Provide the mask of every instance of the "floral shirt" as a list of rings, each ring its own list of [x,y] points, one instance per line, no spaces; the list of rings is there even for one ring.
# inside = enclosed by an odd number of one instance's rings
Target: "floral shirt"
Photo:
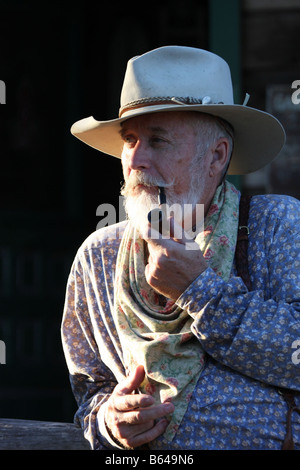
[[[194,450],[198,449],[221,450],[249,450],[280,449],[286,432],[286,418],[287,406],[277,387],[285,387],[300,391],[300,202],[288,196],[265,195],[252,197],[249,218],[249,271],[253,287],[249,292],[234,267],[230,279],[226,282],[210,268],[203,272],[176,301],[179,306],[187,310],[193,321],[191,328],[205,352],[205,365],[189,402],[187,410],[174,438],[170,443],[162,435],[147,446],[154,450]],[[118,249],[126,221],[116,225],[100,229],[88,237],[77,252],[68,281],[62,328],[62,339],[72,387],[78,406],[75,418],[80,424],[93,449],[115,449],[119,447],[111,439],[105,428],[103,416],[105,403],[116,385],[126,374],[126,365],[122,361],[122,350],[113,319],[112,312],[114,304],[114,279]],[[296,449],[300,449],[300,415],[293,413],[293,434]],[[108,369],[107,363],[114,365]]]

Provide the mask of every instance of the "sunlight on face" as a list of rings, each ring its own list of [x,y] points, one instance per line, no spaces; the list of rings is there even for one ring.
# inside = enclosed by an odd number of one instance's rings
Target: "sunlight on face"
[[[164,173],[161,168],[163,162],[157,158],[156,168],[159,175],[143,170],[131,170],[129,175],[125,180],[121,193],[124,197],[124,203],[126,212],[129,219],[135,227],[141,231],[148,223],[147,215],[149,211],[158,206],[158,187],[165,188],[167,204],[172,210],[172,214],[175,220],[179,225],[183,225],[183,220],[191,221],[193,209],[201,198],[201,189],[203,185],[204,176],[202,170],[202,160],[198,158],[193,158],[190,166],[185,165],[184,173],[180,172],[180,181],[185,181],[185,186],[186,190],[183,192],[178,192],[178,172],[175,165],[169,165],[167,173],[167,180],[159,174]],[[192,225],[189,221],[187,225]]]
[[[191,213],[196,204],[205,204],[209,202],[208,196],[213,190],[209,176],[209,168],[208,155],[212,144],[220,134],[220,129],[212,116],[188,112],[170,112],[149,114],[130,119],[123,123],[121,133],[124,144],[122,155],[122,163],[125,182],[121,192],[125,199],[125,207],[128,217],[137,228],[145,226],[148,212],[158,205],[158,187],[164,187],[168,205],[180,205],[179,210],[174,212],[174,219],[186,229],[186,219],[192,220],[191,215],[182,209],[184,205],[189,205]]]

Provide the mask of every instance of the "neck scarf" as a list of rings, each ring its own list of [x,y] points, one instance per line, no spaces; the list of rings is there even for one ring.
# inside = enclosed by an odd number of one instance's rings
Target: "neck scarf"
[[[129,223],[126,228],[119,249],[116,270],[114,317],[120,340],[126,372],[130,373],[137,365],[143,365],[145,370],[145,378],[140,387],[140,392],[152,395],[157,403],[173,401],[175,408],[164,436],[170,442],[175,434],[187,408],[189,401],[203,368],[205,355],[201,345],[191,331],[192,319],[187,312],[165,297],[163,303],[160,296],[146,282],[144,271],[147,262],[145,258],[144,243],[136,229]],[[238,222],[239,192],[226,180],[217,189],[204,222],[204,229],[195,239],[203,253],[208,265],[225,280],[229,278],[233,261],[237,236]]]

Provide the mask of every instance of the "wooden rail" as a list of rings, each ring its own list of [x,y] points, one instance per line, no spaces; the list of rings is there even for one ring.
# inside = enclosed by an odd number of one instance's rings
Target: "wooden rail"
[[[0,450],[90,450],[90,446],[87,440],[84,438],[82,430],[71,423],[64,423],[37,421],[13,419],[0,419]]]

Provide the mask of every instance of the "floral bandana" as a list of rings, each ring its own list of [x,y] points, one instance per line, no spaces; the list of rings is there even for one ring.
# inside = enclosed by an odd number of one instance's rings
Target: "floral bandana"
[[[145,260],[144,242],[137,231],[129,222],[125,230],[118,253],[116,272],[114,317],[119,334],[123,355],[123,361],[129,374],[138,365],[143,365],[145,370],[145,378],[140,387],[140,392],[152,395],[157,403],[173,401],[175,408],[164,436],[168,441],[172,440],[183,417],[196,384],[203,368],[205,354],[199,342],[191,331],[192,319],[187,312],[165,297],[162,303],[161,298],[148,284],[145,278]],[[199,245],[209,266],[226,281],[230,277],[235,249],[238,225],[239,193],[228,181],[218,187],[204,222],[204,229],[195,239]]]

